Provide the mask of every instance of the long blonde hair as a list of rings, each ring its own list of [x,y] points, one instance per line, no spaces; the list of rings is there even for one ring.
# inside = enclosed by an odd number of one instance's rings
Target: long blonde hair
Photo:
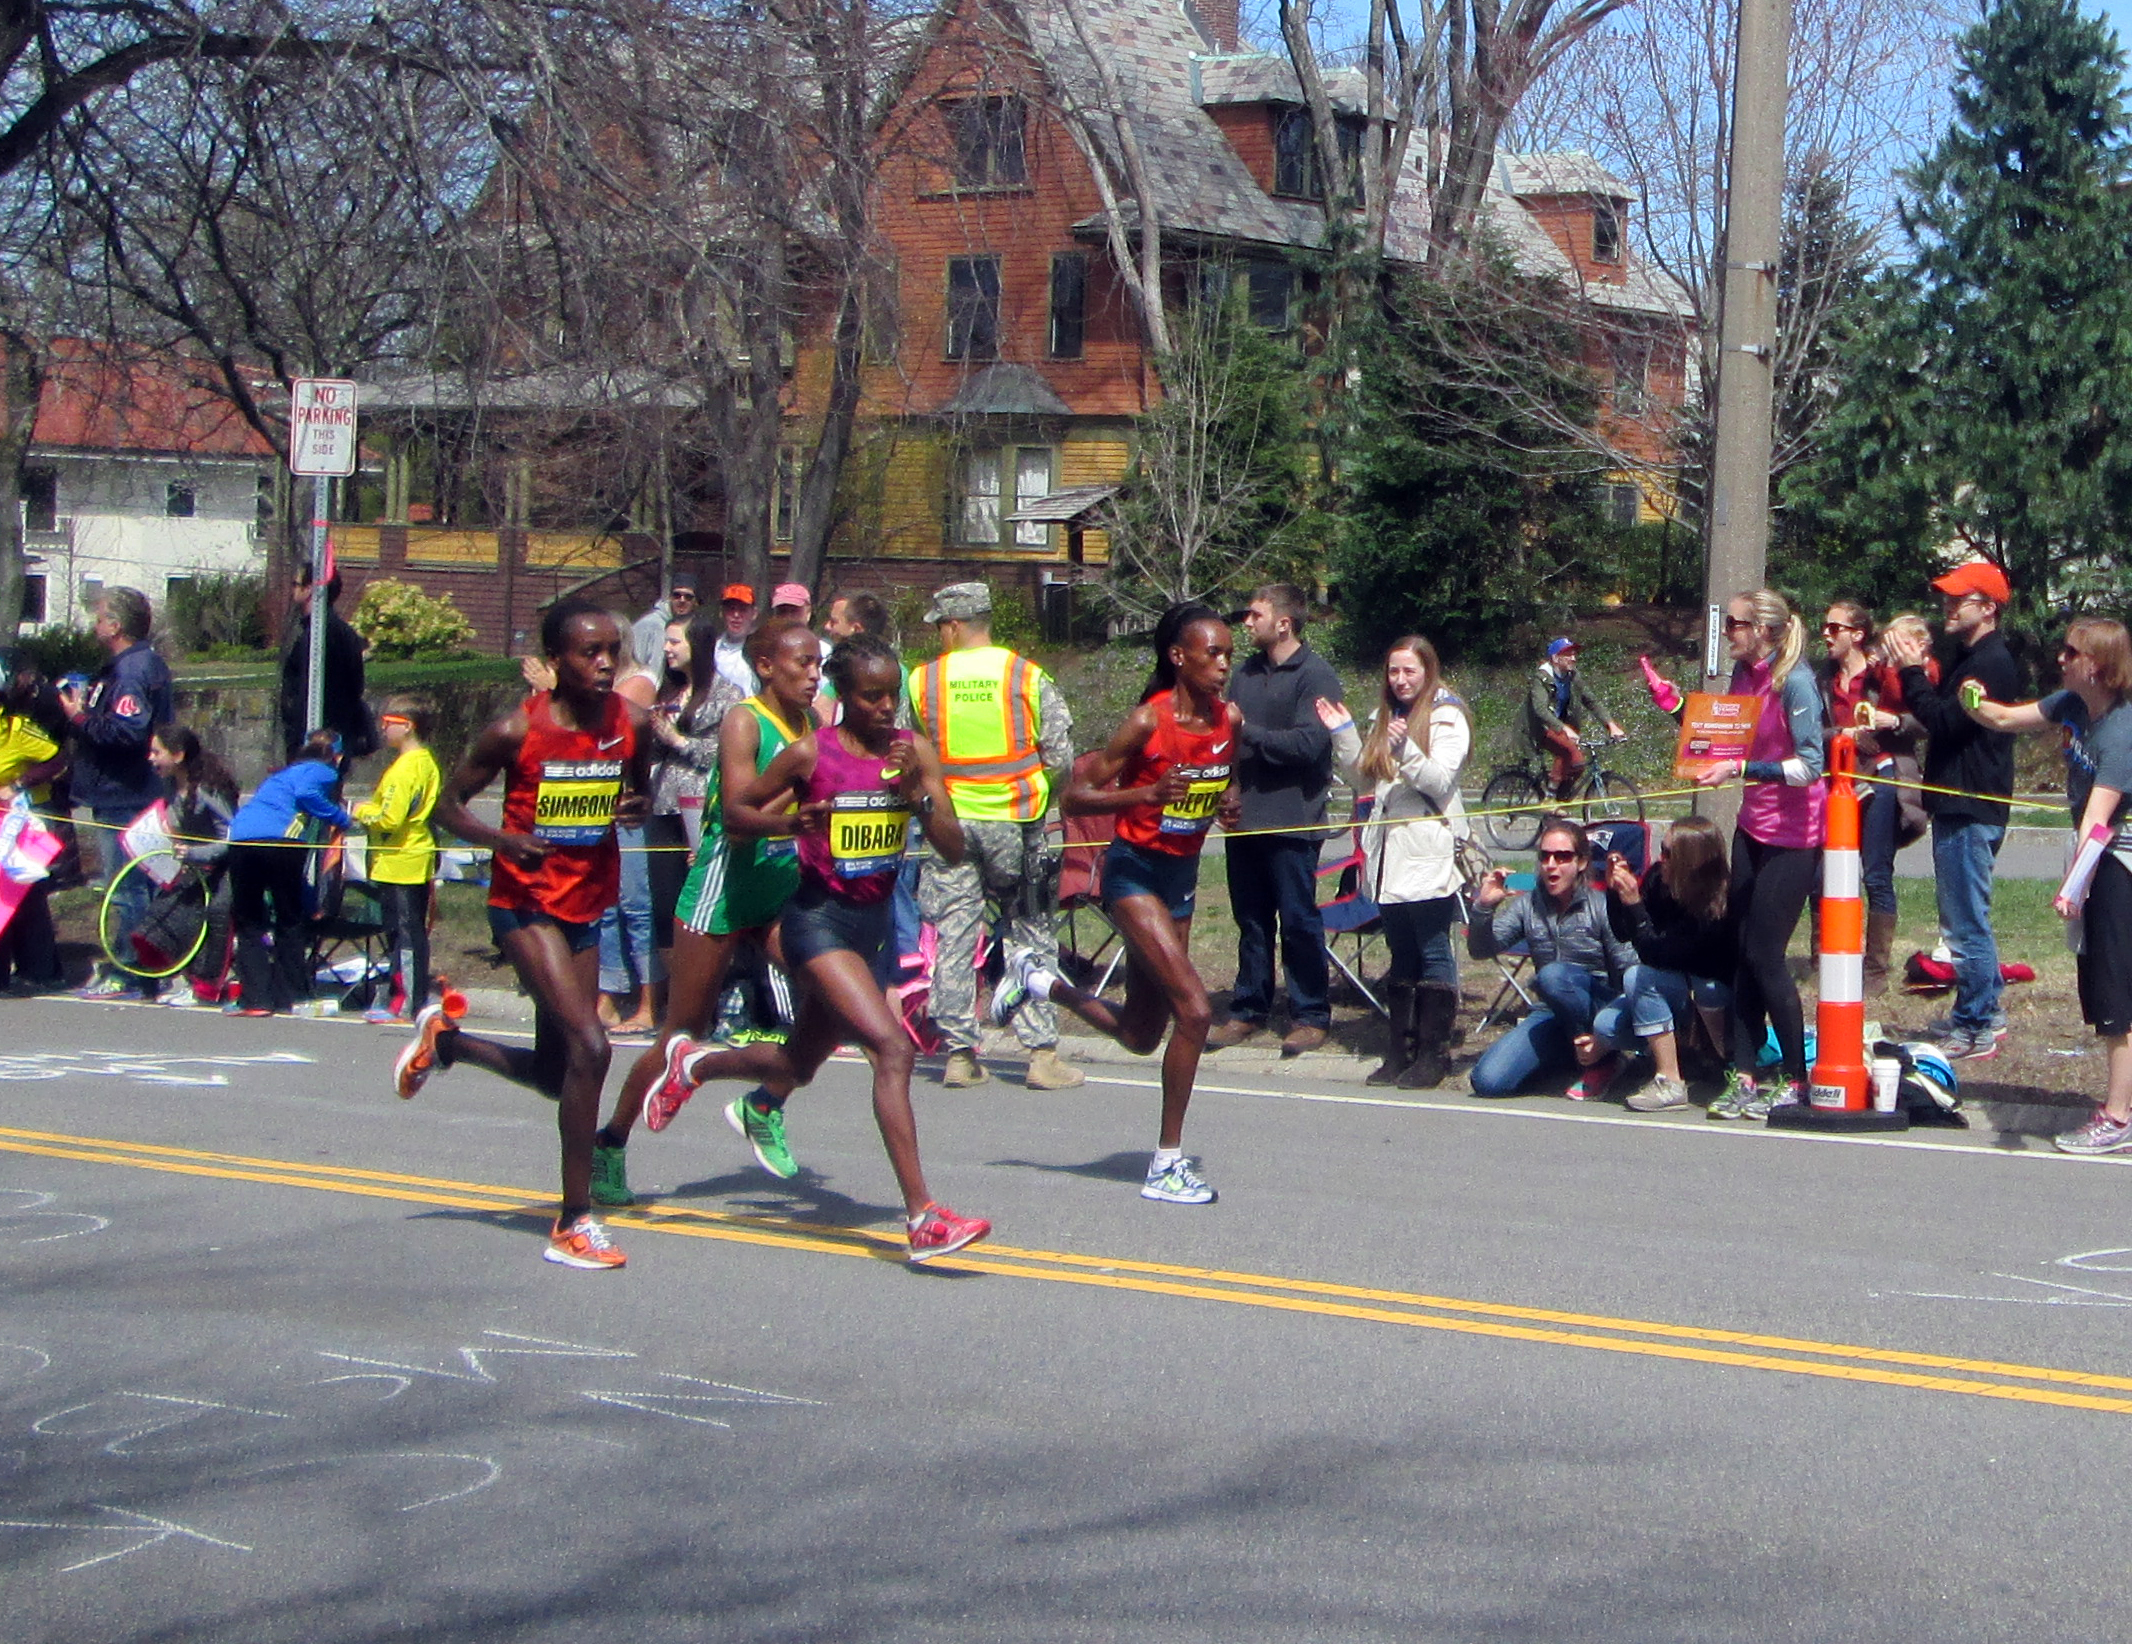
[[[1411,634],[1394,641],[1387,649],[1384,669],[1380,670],[1380,702],[1357,763],[1360,772],[1375,781],[1387,781],[1396,775],[1398,764],[1391,747],[1390,726],[1393,720],[1404,718],[1407,722],[1406,739],[1426,755],[1430,752],[1431,713],[1441,681],[1441,662],[1433,645],[1423,636]],[[1420,684],[1411,707],[1394,698],[1387,674],[1391,656],[1403,651],[1414,654],[1420,665]]]
[[[1780,686],[1800,660],[1805,651],[1806,635],[1803,623],[1782,594],[1772,589],[1764,588],[1735,596],[1750,603],[1754,622],[1758,630],[1779,635],[1772,657],[1770,676],[1772,684]]]

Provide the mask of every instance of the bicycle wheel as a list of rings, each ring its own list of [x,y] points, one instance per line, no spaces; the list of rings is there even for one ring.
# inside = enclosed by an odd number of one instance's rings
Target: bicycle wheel
[[[1618,772],[1593,767],[1583,787],[1577,814],[1586,825],[1609,822],[1633,821],[1641,824],[1645,819],[1645,805],[1639,789],[1632,779]]]
[[[1506,767],[1491,776],[1482,793],[1481,809],[1487,814],[1481,818],[1490,841],[1500,850],[1516,852],[1532,849],[1537,839],[1540,815],[1550,806],[1541,781],[1526,767]]]
[[[98,936],[105,956],[114,967],[138,978],[156,981],[173,977],[185,969],[205,945],[208,933],[206,906],[210,896],[206,877],[196,865],[179,860],[179,879],[199,894],[200,922],[197,930],[188,937],[178,936],[176,945],[184,948],[182,956],[167,964],[167,968],[149,968],[121,957],[117,940],[115,895],[129,873],[146,872],[145,864],[169,853],[153,852],[146,856],[131,858],[124,862],[104,893],[98,916]],[[151,915],[158,904],[151,899]]]

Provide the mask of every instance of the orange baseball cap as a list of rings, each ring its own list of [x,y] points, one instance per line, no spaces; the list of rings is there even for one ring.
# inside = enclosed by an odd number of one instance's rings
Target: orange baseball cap
[[[754,589],[748,584],[729,584],[724,588],[720,602],[736,602],[752,606],[756,601]]]
[[[1987,560],[1975,560],[1964,563],[1931,584],[1934,589],[1944,594],[1957,597],[1973,595],[1989,599],[2002,607],[2010,604],[2012,597],[2011,587],[2004,573],[1998,566]]]

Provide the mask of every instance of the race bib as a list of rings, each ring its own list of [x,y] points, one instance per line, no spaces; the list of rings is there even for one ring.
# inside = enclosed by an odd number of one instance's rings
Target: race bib
[[[1186,793],[1163,808],[1158,830],[1163,834],[1185,836],[1203,834],[1212,826],[1220,801],[1230,782],[1230,767],[1222,766],[1179,767],[1178,772],[1191,783]]]
[[[758,842],[758,860],[766,864],[793,860],[797,857],[798,841],[793,836],[761,838]]]
[[[555,845],[586,846],[602,842],[613,823],[621,789],[622,765],[621,760],[543,761],[536,796],[533,834],[536,839]]]
[[[904,855],[910,818],[909,808],[896,794],[877,792],[840,793],[832,797],[828,831],[829,850],[836,877],[849,882],[898,872]]]

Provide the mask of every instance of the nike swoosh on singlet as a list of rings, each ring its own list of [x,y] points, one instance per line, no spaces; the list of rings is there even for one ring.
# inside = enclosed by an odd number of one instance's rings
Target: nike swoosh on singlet
[[[1229,744],[1226,739],[1222,742],[1214,745],[1209,750],[1210,756],[1217,755],[1225,751]]]
[[[601,740],[597,742],[597,750],[603,752],[620,745],[623,739],[620,735],[610,739]]]

